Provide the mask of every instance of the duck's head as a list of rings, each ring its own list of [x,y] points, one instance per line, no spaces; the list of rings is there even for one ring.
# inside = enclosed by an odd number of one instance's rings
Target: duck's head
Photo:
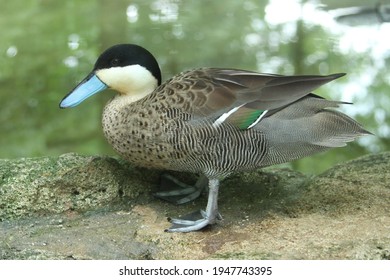
[[[121,95],[128,96],[132,102],[140,99],[153,91],[157,86],[161,84],[161,73],[157,62],[153,55],[145,49],[139,46],[131,44],[120,44],[111,47],[102,53],[97,60],[91,73],[78,84],[69,94],[64,97],[60,103],[60,108],[72,107],[76,106],[89,97],[108,88],[115,90]]]

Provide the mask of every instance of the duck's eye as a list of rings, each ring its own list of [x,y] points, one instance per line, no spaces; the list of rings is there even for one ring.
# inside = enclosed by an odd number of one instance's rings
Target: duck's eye
[[[111,66],[118,66],[120,61],[118,58],[115,58],[111,60]]]

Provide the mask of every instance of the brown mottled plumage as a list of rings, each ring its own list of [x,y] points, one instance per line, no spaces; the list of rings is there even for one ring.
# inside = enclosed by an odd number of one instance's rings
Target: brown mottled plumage
[[[229,121],[213,128],[213,124],[221,113],[219,108],[233,108],[246,101],[237,98],[237,88],[248,88],[239,85],[240,79],[233,80],[229,74],[236,70],[216,69],[200,69],[180,74],[160,86],[152,93],[146,97],[122,108],[113,100],[106,105],[103,114],[103,130],[107,139],[117,152],[129,161],[137,165],[154,168],[202,173],[209,177],[223,178],[232,172],[253,169],[278,163],[290,161],[335,146],[344,146],[344,142],[353,140],[356,134],[365,133],[359,124],[343,114],[325,109],[329,107],[337,107],[340,102],[330,101],[311,95],[305,97],[274,113],[273,118],[266,116],[252,129],[239,130]],[[255,89],[261,92],[261,87],[270,81],[286,78],[282,76],[260,76],[258,73],[241,71],[241,79],[248,77],[253,79],[254,75],[259,81]],[[327,117],[333,119],[337,124],[336,128],[332,126],[326,131],[323,125],[328,121]],[[350,135],[332,145],[331,135]],[[309,127],[300,133],[296,133],[296,126],[292,125],[297,122],[297,117],[302,127]],[[307,138],[306,132],[311,135],[313,131],[318,131],[316,138]],[[324,83],[334,78],[334,76],[320,79],[319,83]],[[247,99],[252,101],[254,97],[249,91]],[[223,77],[222,84],[214,77]],[[286,142],[286,137],[297,139]],[[278,84],[269,90],[278,90]],[[228,72],[224,77],[221,73]],[[289,146],[282,144],[290,142]],[[310,78],[304,77],[305,82]]]
[[[258,73],[244,70],[210,68],[198,69],[181,73],[162,84],[160,71],[154,57],[144,49],[135,45],[118,45],[109,49],[100,56],[91,74],[61,102],[60,107],[70,107],[78,104],[87,97],[108,87],[118,90],[119,94],[106,105],[103,114],[103,130],[106,137],[115,150],[127,160],[137,165],[146,167],[190,172],[202,174],[195,188],[191,188],[176,192],[161,192],[156,195],[162,198],[185,195],[184,199],[175,202],[185,202],[197,197],[208,178],[209,192],[209,199],[206,211],[188,215],[182,219],[171,219],[172,225],[169,231],[192,231],[214,223],[218,219],[217,200],[219,180],[234,172],[254,169],[293,160],[335,147],[340,147],[360,136],[369,134],[361,125],[344,114],[327,108],[338,107],[342,102],[326,100],[311,93],[316,88],[344,74],[336,74],[325,76],[284,76]]]

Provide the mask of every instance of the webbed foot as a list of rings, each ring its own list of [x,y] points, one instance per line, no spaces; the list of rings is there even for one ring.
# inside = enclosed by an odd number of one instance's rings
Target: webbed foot
[[[194,200],[200,196],[202,192],[205,188],[207,186],[208,180],[205,176],[201,175],[198,180],[194,186],[188,185],[181,182],[174,177],[168,174],[162,174],[162,185],[177,186],[171,190],[166,191],[162,191],[154,193],[155,197],[165,200],[174,204],[183,204]]]
[[[209,194],[207,206],[206,211],[201,210],[188,214],[184,216],[179,219],[173,218],[168,220],[172,223],[170,228],[166,229],[167,232],[188,232],[200,230],[210,224],[210,225],[215,224],[217,220],[222,218],[218,211],[217,201],[218,197],[218,193],[219,181],[215,179],[209,181]]]
[[[209,225],[215,224],[216,220],[222,220],[222,216],[217,212],[215,217],[208,216],[205,211],[199,210],[192,213],[186,215],[178,219],[176,218],[170,218],[168,219],[172,224],[170,228],[165,230],[167,232],[187,232],[196,231],[201,229]]]

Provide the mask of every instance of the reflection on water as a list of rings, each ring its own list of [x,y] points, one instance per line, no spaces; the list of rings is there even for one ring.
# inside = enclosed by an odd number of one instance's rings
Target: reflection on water
[[[328,85],[317,92],[322,95],[354,102],[354,106],[344,106],[348,113],[353,115],[379,137],[366,137],[346,148],[294,163],[301,170],[317,172],[337,162],[369,152],[388,149],[390,97],[388,93],[390,78],[387,72],[390,52],[389,25],[385,24],[362,27],[353,27],[341,25],[335,22],[329,12],[310,1],[303,6],[297,1],[272,0],[268,2],[255,0],[235,1],[180,1],[176,0],[134,1],[94,1],[90,0],[52,1],[5,1],[0,12],[0,26],[2,37],[0,44],[0,96],[2,103],[0,114],[0,158],[29,156],[56,155],[67,152],[77,152],[87,154],[115,154],[103,138],[100,126],[100,114],[105,102],[113,95],[109,92],[89,100],[73,110],[60,110],[57,103],[83,77],[90,71],[97,56],[103,49],[116,43],[130,42],[142,45],[154,53],[161,65],[164,79],[186,69],[204,66],[243,68],[259,71],[286,74],[326,74],[336,72],[347,72],[348,76]]]

